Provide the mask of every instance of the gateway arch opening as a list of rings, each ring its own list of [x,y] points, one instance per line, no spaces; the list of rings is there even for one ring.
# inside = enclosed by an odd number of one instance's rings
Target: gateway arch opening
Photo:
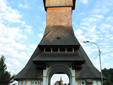
[[[50,81],[50,85],[69,85],[69,78],[67,74],[55,74],[51,77]]]
[[[73,80],[72,78],[73,74],[75,75],[74,71],[75,73],[75,70],[71,70],[73,69],[68,66],[66,66],[62,64],[63,65],[55,65],[48,68],[47,73],[47,82],[48,84],[46,85],[54,85],[54,83],[58,80],[58,81],[61,79],[58,79],[62,76],[62,78],[64,81],[68,81],[65,83],[68,85],[74,85],[72,84]],[[55,79],[55,77],[56,77],[56,78]],[[65,78],[64,79],[64,77],[65,77]],[[75,80],[75,79],[74,78],[74,80]],[[55,82],[55,80],[56,80],[56,81]],[[59,77],[59,78],[58,78],[58,77]]]

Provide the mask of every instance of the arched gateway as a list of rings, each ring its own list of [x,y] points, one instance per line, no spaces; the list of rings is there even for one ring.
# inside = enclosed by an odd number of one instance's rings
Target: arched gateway
[[[46,83],[44,85],[50,85],[50,80],[53,74],[59,74],[57,73],[67,74],[69,78],[69,81],[70,85],[75,85],[75,74],[75,70],[74,70],[68,66],[67,66],[64,64],[56,64],[54,65],[53,65],[45,70],[44,71],[45,76],[47,77],[44,79],[48,81],[46,82],[45,81],[42,83]],[[74,84],[72,83],[73,81],[74,83]]]
[[[58,64],[51,66],[48,70],[47,76],[48,80],[48,84],[50,85],[51,79],[51,77],[55,74],[67,74],[67,75],[69,79],[69,83],[70,83],[70,79],[71,75],[72,75],[70,70],[69,67],[66,66],[61,64]],[[59,70],[58,71],[58,69],[59,69]],[[55,83],[55,82],[54,81],[54,83]]]
[[[61,73],[63,74],[67,74],[69,78],[69,84],[72,85],[101,85],[101,81],[100,83],[101,78],[100,73],[93,65],[85,52],[82,48],[82,47],[74,35],[73,29],[72,26],[72,10],[74,10],[75,6],[75,1],[77,0],[44,0],[44,6],[47,13],[46,22],[46,27],[44,35],[41,41],[33,54],[25,67],[15,76],[15,80],[17,80],[19,85],[50,85],[50,80],[53,74]]]

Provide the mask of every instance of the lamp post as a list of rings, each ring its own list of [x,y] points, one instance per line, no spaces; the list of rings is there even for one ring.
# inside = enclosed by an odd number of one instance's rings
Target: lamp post
[[[100,68],[101,74],[101,85],[103,85],[103,79],[102,70],[101,57],[101,52],[98,44],[94,42],[86,41],[82,41],[85,43],[90,43],[94,44],[98,47],[99,57]]]

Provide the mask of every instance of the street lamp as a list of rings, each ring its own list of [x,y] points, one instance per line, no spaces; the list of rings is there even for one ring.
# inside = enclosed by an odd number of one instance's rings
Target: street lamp
[[[102,71],[101,58],[101,52],[98,44],[94,42],[86,41],[82,41],[85,43],[90,43],[95,44],[98,48],[99,56],[99,60],[101,73],[101,84],[103,85],[103,78]]]

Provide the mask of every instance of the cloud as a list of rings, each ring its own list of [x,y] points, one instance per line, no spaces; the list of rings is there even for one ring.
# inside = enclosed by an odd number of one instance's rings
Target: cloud
[[[24,30],[30,34],[32,34],[32,29],[28,28],[27,28]]]
[[[83,31],[79,29],[78,28],[75,32],[75,34],[80,35],[84,32]]]
[[[44,32],[46,25],[46,21],[43,21],[41,28],[40,29],[39,27],[40,31]]]
[[[12,58],[8,58],[7,57],[6,62],[8,69],[6,70],[9,70],[14,74],[18,73],[21,69],[22,68],[25,66],[18,60],[13,58],[11,59]]]
[[[31,50],[36,49],[37,45],[38,44],[30,44],[32,45],[28,45],[30,51]]]
[[[113,29],[112,31],[113,26],[110,24],[102,23],[102,25],[101,23],[99,27],[102,32],[107,34],[108,36],[111,30],[112,33]]]
[[[19,7],[25,9],[30,7],[26,4],[18,4]]]
[[[28,25],[25,25],[26,29],[25,27],[25,32],[28,32],[26,33],[32,34],[33,32],[32,28],[31,30],[32,27]]]
[[[0,13],[1,11],[0,16],[1,23],[19,23],[24,24],[25,22],[21,20],[22,16],[19,12],[19,11],[16,10],[11,8],[12,7],[8,6],[8,4],[6,0],[0,0]]]
[[[39,36],[38,37],[42,38],[43,36],[43,34],[41,33],[37,35]]]
[[[22,30],[18,28],[8,27],[3,24],[0,26],[0,39],[1,43],[13,43],[14,45],[15,40],[23,38],[24,39],[26,39],[26,36],[22,34],[21,33]]]
[[[100,14],[105,14],[109,12],[110,10],[106,7],[102,7],[104,8],[97,8],[93,9],[93,13]]]
[[[74,32],[80,42],[83,42],[80,40],[86,40],[84,35],[83,34],[83,30],[79,29],[76,29],[78,30],[74,30],[76,31]]]
[[[107,2],[103,0],[102,2],[100,1],[97,2],[96,6],[94,6],[90,12],[86,12],[87,16],[84,13],[82,16],[85,16],[80,20],[81,21],[76,23],[81,23],[76,25],[78,29],[75,29],[75,34],[78,39],[82,45],[84,49],[95,66],[96,67],[99,69],[99,63],[98,54],[98,50],[96,46],[92,44],[87,44],[87,45],[82,42],[85,40],[89,40],[89,41],[97,43],[99,45],[100,49],[102,52],[101,57],[102,55],[102,65],[103,69],[105,67],[107,68],[112,67],[110,65],[112,58],[113,55],[112,54],[113,49],[110,48],[113,48],[112,43],[113,45],[113,40],[112,42],[113,36],[112,38],[113,30],[113,17],[110,15],[113,13],[112,10],[112,6],[108,3],[110,0],[106,3],[104,2]],[[101,5],[100,7],[100,2],[101,3],[104,3],[102,4]],[[80,16],[82,15],[78,15]]]
[[[75,34],[80,42],[83,42],[85,40],[90,40],[94,42],[95,42],[100,38],[98,36],[99,34],[96,29],[96,26],[95,26],[86,25],[82,26],[78,29],[75,30]],[[86,27],[85,28],[85,26],[86,26]]]
[[[87,4],[88,2],[88,0],[80,0],[80,2],[84,3],[82,4]]]
[[[19,72],[24,66],[27,62],[31,55],[31,51],[28,50],[30,49],[25,49],[29,46],[25,44],[28,35],[25,35],[25,31],[29,33],[30,34],[32,33],[31,26],[27,25],[25,21],[21,19],[23,18],[23,17],[21,13],[17,10],[10,7],[8,2],[6,1],[8,0],[0,0],[0,56],[3,55],[4,55],[6,59],[6,61],[7,67],[9,72],[10,70],[12,74],[13,72],[13,74]],[[21,26],[26,29],[19,28],[21,27]]]
[[[91,22],[97,22],[97,19],[93,17],[87,17],[89,18],[85,18],[84,17],[83,22],[93,23]]]
[[[44,6],[39,6],[39,9],[43,11],[45,10]]]
[[[82,44],[82,45],[84,48],[85,52],[89,55],[91,55],[92,51],[91,53],[91,46],[87,46],[86,44]]]
[[[111,22],[113,22],[113,16],[110,16],[106,18],[106,21]]]
[[[19,7],[24,9],[29,8],[27,1],[28,0],[24,0],[24,4],[20,4],[22,3],[18,4]]]
[[[81,25],[87,26],[91,25],[90,24],[86,22],[82,22],[84,23],[81,23]],[[84,29],[85,29],[85,28],[84,27]]]
[[[92,16],[94,16],[94,17],[99,19],[103,19],[105,17],[103,15],[99,15],[98,13],[98,15],[96,14]]]

